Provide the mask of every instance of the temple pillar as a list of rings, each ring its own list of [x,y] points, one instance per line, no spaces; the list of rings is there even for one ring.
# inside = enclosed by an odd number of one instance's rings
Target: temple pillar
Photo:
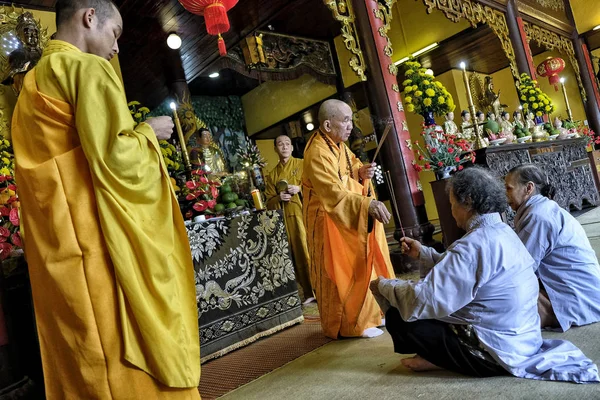
[[[587,95],[587,99],[584,103],[589,126],[595,133],[600,133],[600,95],[598,87],[595,80],[594,70],[592,65],[587,46],[575,32],[573,42],[575,53],[581,72],[580,76]]]
[[[396,75],[396,67],[391,60],[392,49],[387,36],[381,36],[380,31],[387,34],[392,11],[386,7],[393,7],[394,2],[379,3],[373,0],[353,0],[352,4],[356,15],[356,25],[367,68],[367,82],[365,86],[369,102],[369,107],[375,129],[380,139],[387,123],[391,124],[391,130],[381,150],[382,169],[391,173],[391,181],[399,211],[399,216],[393,211],[396,228],[394,238],[399,239],[403,233],[424,243],[432,244],[434,227],[428,220],[424,204],[424,196],[418,185],[419,176],[412,166],[414,155],[407,142],[411,140],[400,96]]]
[[[516,63],[520,74],[526,73],[535,79],[536,72],[530,48],[527,39],[522,20],[519,13],[515,0],[509,0],[507,4],[506,20],[509,32],[509,38],[512,44],[514,50]]]

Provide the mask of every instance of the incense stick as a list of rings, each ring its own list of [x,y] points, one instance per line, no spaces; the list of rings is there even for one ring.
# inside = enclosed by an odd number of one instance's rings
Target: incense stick
[[[385,140],[391,129],[391,124],[388,124],[385,129],[377,148],[374,156],[372,160],[372,163],[374,163],[381,148]]]
[[[391,202],[393,206],[396,213],[398,222],[399,222],[403,237],[405,237],[406,236],[402,225],[395,195],[393,187],[391,183],[391,175],[389,171],[385,172],[387,187],[388,185],[388,190],[390,194]]]

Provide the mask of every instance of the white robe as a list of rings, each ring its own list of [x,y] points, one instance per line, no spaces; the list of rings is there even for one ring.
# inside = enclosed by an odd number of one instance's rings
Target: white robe
[[[534,269],[548,294],[562,331],[566,331],[572,326],[580,326],[600,321],[600,267],[595,253],[582,227],[577,220],[555,202],[540,195],[535,195],[519,208],[515,217],[515,230],[535,261]]]
[[[482,345],[498,363],[513,375],[524,378],[581,382],[599,382],[598,369],[577,347],[565,340],[542,340],[537,304],[539,289],[538,281],[534,273],[535,262],[513,230],[501,221],[499,214],[485,214],[471,219],[465,236],[451,245],[446,252],[440,255],[433,249],[423,246],[420,257],[430,270],[424,279],[417,282],[398,280],[381,280],[379,286],[380,293],[390,305],[398,309],[403,319],[409,322],[424,319],[435,319],[454,324],[468,324],[472,325]]]

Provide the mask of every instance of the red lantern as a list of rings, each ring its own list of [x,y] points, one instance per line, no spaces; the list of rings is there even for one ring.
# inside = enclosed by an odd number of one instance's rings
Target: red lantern
[[[560,58],[548,58],[537,67],[537,75],[544,77],[548,77],[550,84],[554,85],[556,91],[558,91],[558,85],[560,78],[558,74],[563,71],[566,65],[564,60]]]
[[[192,13],[204,16],[207,30],[210,35],[219,36],[218,43],[219,51],[221,56],[225,56],[227,53],[226,46],[221,34],[226,32],[230,29],[230,25],[227,13],[231,8],[237,4],[238,0],[179,0],[183,7]]]

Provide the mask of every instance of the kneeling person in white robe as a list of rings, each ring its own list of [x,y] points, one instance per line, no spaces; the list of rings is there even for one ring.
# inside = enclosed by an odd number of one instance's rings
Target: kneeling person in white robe
[[[505,180],[508,200],[511,207],[517,212],[514,220],[515,230],[535,261],[534,270],[540,282],[540,292],[538,304],[542,328],[557,328],[565,332],[572,326],[580,326],[600,321],[600,268],[597,257],[582,226],[570,213],[548,198],[552,198],[554,189],[549,185],[547,176],[538,166],[531,164],[524,164],[511,170]]]
[[[524,378],[581,382],[600,382],[597,366],[570,342],[559,340],[542,340],[537,304],[539,286],[533,268],[535,262],[513,230],[501,220],[499,213],[507,209],[504,188],[488,171],[473,166],[457,174],[448,182],[452,213],[459,227],[467,231],[465,236],[451,245],[445,253],[441,254],[409,238],[403,238],[403,247],[410,257],[419,257],[430,269],[425,277],[417,282],[382,278],[372,282],[371,289],[386,315],[386,327],[394,342],[395,351],[402,354],[418,354],[413,358],[401,360],[404,365],[416,371],[441,368],[473,376],[491,376],[509,373]]]

